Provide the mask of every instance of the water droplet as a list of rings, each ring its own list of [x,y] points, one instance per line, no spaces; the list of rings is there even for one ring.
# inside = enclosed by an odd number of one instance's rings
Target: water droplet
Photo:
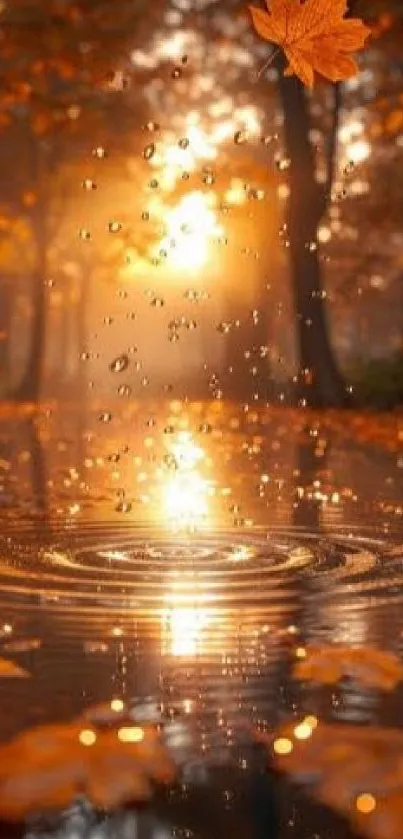
[[[100,146],[99,146],[95,148],[94,148],[92,154],[93,152],[93,156],[98,158],[101,159],[106,157],[106,151],[104,147]]]
[[[132,506],[131,502],[122,500],[120,501],[119,501],[115,508],[116,512],[121,513],[128,513],[132,510]]]
[[[154,297],[150,302],[150,305],[156,308],[160,308],[164,306],[164,301],[163,299],[158,297]]]
[[[120,385],[117,391],[117,392],[120,397],[130,397],[132,393],[132,391],[130,386],[126,384],[121,384],[123,385]]]
[[[275,163],[276,166],[279,171],[286,171],[290,168],[291,164],[291,159],[286,157],[284,158],[276,158]]]
[[[215,180],[215,176],[214,171],[208,168],[204,168],[202,175],[202,180],[206,185],[210,185],[214,184]]]
[[[345,175],[349,175],[353,173],[355,168],[355,165],[353,161],[349,161],[346,165],[344,169],[344,173]]]
[[[149,381],[148,377],[144,376],[141,380],[141,385],[144,387],[148,386],[149,382]]]
[[[143,221],[149,221],[150,217],[150,213],[148,211],[144,211],[141,216],[141,217]]]
[[[242,130],[239,130],[235,132],[234,137],[234,143],[237,144],[242,144],[246,142],[247,140],[247,135],[246,131]]]
[[[160,127],[159,124],[153,121],[148,121],[144,127],[144,129],[150,132],[154,132],[159,130]]]
[[[84,190],[90,191],[95,190],[97,187],[96,183],[90,178],[85,178],[82,182],[82,186]]]
[[[153,157],[155,153],[156,149],[156,147],[154,143],[150,143],[144,148],[143,153],[143,157],[147,160],[151,160]]]
[[[110,368],[111,372],[116,373],[120,373],[124,371],[129,367],[130,361],[128,355],[122,354],[114,359],[110,364]]]
[[[181,138],[179,141],[179,147],[182,149],[187,149],[189,145],[189,142],[188,138]]]
[[[189,174],[187,171],[184,171],[181,176],[182,180],[189,180],[190,175]]]
[[[82,228],[79,231],[79,236],[81,240],[85,241],[89,241],[91,238],[91,234],[89,230]]]
[[[99,416],[99,421],[105,423],[109,423],[112,419],[112,414],[109,412],[102,412]]]
[[[109,232],[113,233],[117,233],[118,232],[122,229],[122,225],[120,222],[116,221],[110,221],[108,224],[108,228]]]
[[[182,77],[182,71],[180,67],[176,67],[172,70],[171,75],[172,79],[177,80]]]
[[[150,188],[153,189],[157,189],[159,185],[159,183],[157,179],[153,178],[149,183]]]

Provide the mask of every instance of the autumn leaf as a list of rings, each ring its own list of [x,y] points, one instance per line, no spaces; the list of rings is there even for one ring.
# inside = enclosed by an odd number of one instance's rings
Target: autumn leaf
[[[256,740],[266,746],[277,769],[288,774],[293,781],[307,786],[317,800],[349,819],[353,830],[370,839],[401,839],[403,818],[403,763],[401,759],[403,744],[403,735],[401,730],[384,727],[327,724],[309,715],[302,720],[284,724],[273,735],[255,731]]]
[[[306,681],[314,681],[318,683],[331,685],[336,683],[346,676],[352,678],[364,685],[381,689],[387,691],[393,690],[403,679],[403,666],[399,658],[392,653],[371,647],[363,648],[353,648],[343,645],[334,645],[321,646],[309,645],[306,649],[304,659],[295,665],[293,673],[294,677]]]
[[[0,678],[25,678],[30,675],[27,671],[17,665],[12,661],[0,658]]]
[[[359,69],[351,53],[362,48],[370,32],[369,28],[359,19],[345,18],[348,0],[280,0],[266,0],[268,11],[253,6],[249,7],[256,32],[264,39],[282,48],[289,63],[284,75],[297,75],[306,86],[313,87],[315,72],[334,82],[340,81],[355,75]]]
[[[175,767],[164,746],[156,727],[152,725],[136,725],[130,717],[126,719],[124,713],[110,713],[105,724],[105,710],[101,715],[101,724],[99,724],[100,710],[95,709],[70,723],[40,726],[17,735],[11,742],[0,745],[0,820],[20,822],[34,813],[59,810],[69,806],[79,794],[84,794],[94,806],[104,809],[112,809],[129,802],[145,802],[152,796],[154,785],[171,783],[175,777]]]

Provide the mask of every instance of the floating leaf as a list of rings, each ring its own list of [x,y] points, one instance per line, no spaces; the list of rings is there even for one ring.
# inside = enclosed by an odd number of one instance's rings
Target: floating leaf
[[[346,676],[353,678],[363,684],[372,687],[377,687],[384,690],[393,690],[399,682],[403,681],[403,665],[398,657],[392,653],[369,647],[359,648],[337,644],[320,646],[308,645],[305,649],[305,657],[294,666],[294,676],[298,679],[317,682],[323,684],[335,684],[341,679]]]
[[[17,665],[12,661],[0,658],[0,678],[27,678],[30,674],[25,670]]]
[[[303,721],[282,726],[274,735],[256,733],[256,739],[266,745],[278,769],[287,773],[296,782],[308,785],[317,799],[349,819],[354,830],[373,839],[400,839],[402,832],[403,806],[403,763],[401,758],[403,747],[403,731],[388,728],[325,724],[312,717],[306,717]]]
[[[130,801],[145,801],[152,795],[152,783],[168,783],[174,779],[174,767],[160,741],[159,734],[154,726],[135,725],[130,718],[126,720],[122,714],[116,714],[116,726],[111,718],[105,727],[103,718],[89,713],[69,724],[42,726],[17,736],[13,741],[0,747],[0,819],[18,822],[35,812],[66,808],[79,795],[85,794],[94,806],[104,809],[109,809]]]

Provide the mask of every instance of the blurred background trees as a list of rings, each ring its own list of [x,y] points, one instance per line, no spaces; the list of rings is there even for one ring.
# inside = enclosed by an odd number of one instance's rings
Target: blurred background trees
[[[170,385],[175,392],[222,398],[298,400],[300,404],[340,406],[351,400],[360,367],[373,358],[393,356],[400,351],[402,251],[400,172],[403,149],[402,61],[398,47],[402,26],[402,5],[394,0],[353,5],[374,28],[374,37],[362,56],[360,76],[337,88],[319,81],[312,96],[294,79],[284,80],[273,64],[260,73],[271,49],[254,36],[243,4],[233,0],[173,0],[156,3],[96,0],[15,0],[0,11],[0,70],[2,77],[0,125],[0,393],[21,400],[37,400],[41,394],[67,394],[92,385],[100,393],[120,387],[107,373],[113,356],[130,350],[135,361],[121,393],[133,395]]]

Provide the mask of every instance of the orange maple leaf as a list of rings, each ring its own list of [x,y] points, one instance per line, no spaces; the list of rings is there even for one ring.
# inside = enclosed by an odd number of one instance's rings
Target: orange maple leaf
[[[313,87],[315,72],[334,82],[346,79],[356,74],[358,70],[356,60],[349,54],[363,47],[370,30],[360,19],[344,18],[347,11],[347,0],[266,0],[268,12],[254,6],[249,6],[255,30],[264,39],[276,44],[282,48],[288,61],[286,75],[296,74],[306,86]]]

